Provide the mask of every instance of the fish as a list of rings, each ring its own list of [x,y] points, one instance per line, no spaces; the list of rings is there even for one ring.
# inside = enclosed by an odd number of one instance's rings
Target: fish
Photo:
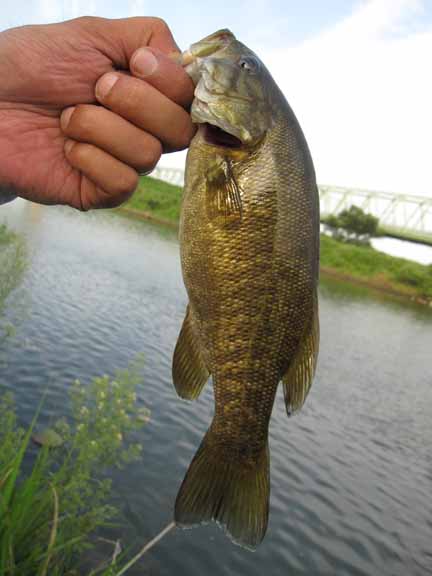
[[[258,56],[234,37],[231,31],[223,29],[192,45],[182,56],[182,63],[196,86],[190,114],[198,129],[188,149],[179,228],[180,258],[183,278],[189,301],[173,356],[172,375],[175,388],[181,399],[197,399],[211,374],[213,384],[215,407],[213,419],[192,461],[177,495],[174,516],[177,526],[189,527],[215,520],[235,543],[254,551],[264,537],[269,518],[270,469],[268,438],[269,423],[278,386],[282,383],[287,414],[291,415],[302,407],[311,386],[316,368],[319,344],[319,326],[317,289],[319,277],[319,200],[315,172],[309,148],[299,124],[285,97]]]

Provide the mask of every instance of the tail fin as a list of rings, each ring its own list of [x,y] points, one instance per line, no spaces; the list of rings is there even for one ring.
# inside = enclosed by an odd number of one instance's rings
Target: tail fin
[[[268,522],[269,500],[269,454],[267,444],[256,464],[247,464],[239,460],[227,461],[223,450],[212,445],[208,438],[212,435],[211,428],[207,433],[190,466],[178,494],[175,506],[175,522],[181,526],[190,526],[214,520],[224,527],[232,539],[237,544],[253,549],[260,543],[265,534]]]

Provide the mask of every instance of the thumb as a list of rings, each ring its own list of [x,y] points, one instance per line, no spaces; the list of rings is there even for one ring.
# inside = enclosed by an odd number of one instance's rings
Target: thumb
[[[169,57],[163,52],[155,48],[143,47],[135,51],[130,62],[130,70],[133,75],[144,80],[176,103],[186,108],[190,106],[193,98],[194,86],[189,76],[187,75],[182,66]]]

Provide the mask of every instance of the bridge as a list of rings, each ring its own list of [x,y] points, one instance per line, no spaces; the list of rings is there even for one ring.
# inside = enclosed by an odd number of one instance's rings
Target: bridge
[[[321,210],[321,216],[324,220],[328,216],[337,214],[353,205],[355,205],[379,218],[381,228],[386,234],[432,244],[432,198],[428,197],[405,194],[400,194],[334,186],[320,185],[319,189]],[[160,179],[182,187],[184,183],[184,171],[180,169],[157,166],[151,175]]]

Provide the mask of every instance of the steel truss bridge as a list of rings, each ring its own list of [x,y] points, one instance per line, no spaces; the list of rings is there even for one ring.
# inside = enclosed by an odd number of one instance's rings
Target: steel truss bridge
[[[337,214],[353,205],[357,206],[379,218],[381,228],[387,233],[427,242],[432,243],[432,197],[391,193],[323,185],[319,185],[321,216],[324,220],[328,216]],[[183,186],[185,172],[181,169],[158,167],[150,174],[154,177],[179,186]]]

